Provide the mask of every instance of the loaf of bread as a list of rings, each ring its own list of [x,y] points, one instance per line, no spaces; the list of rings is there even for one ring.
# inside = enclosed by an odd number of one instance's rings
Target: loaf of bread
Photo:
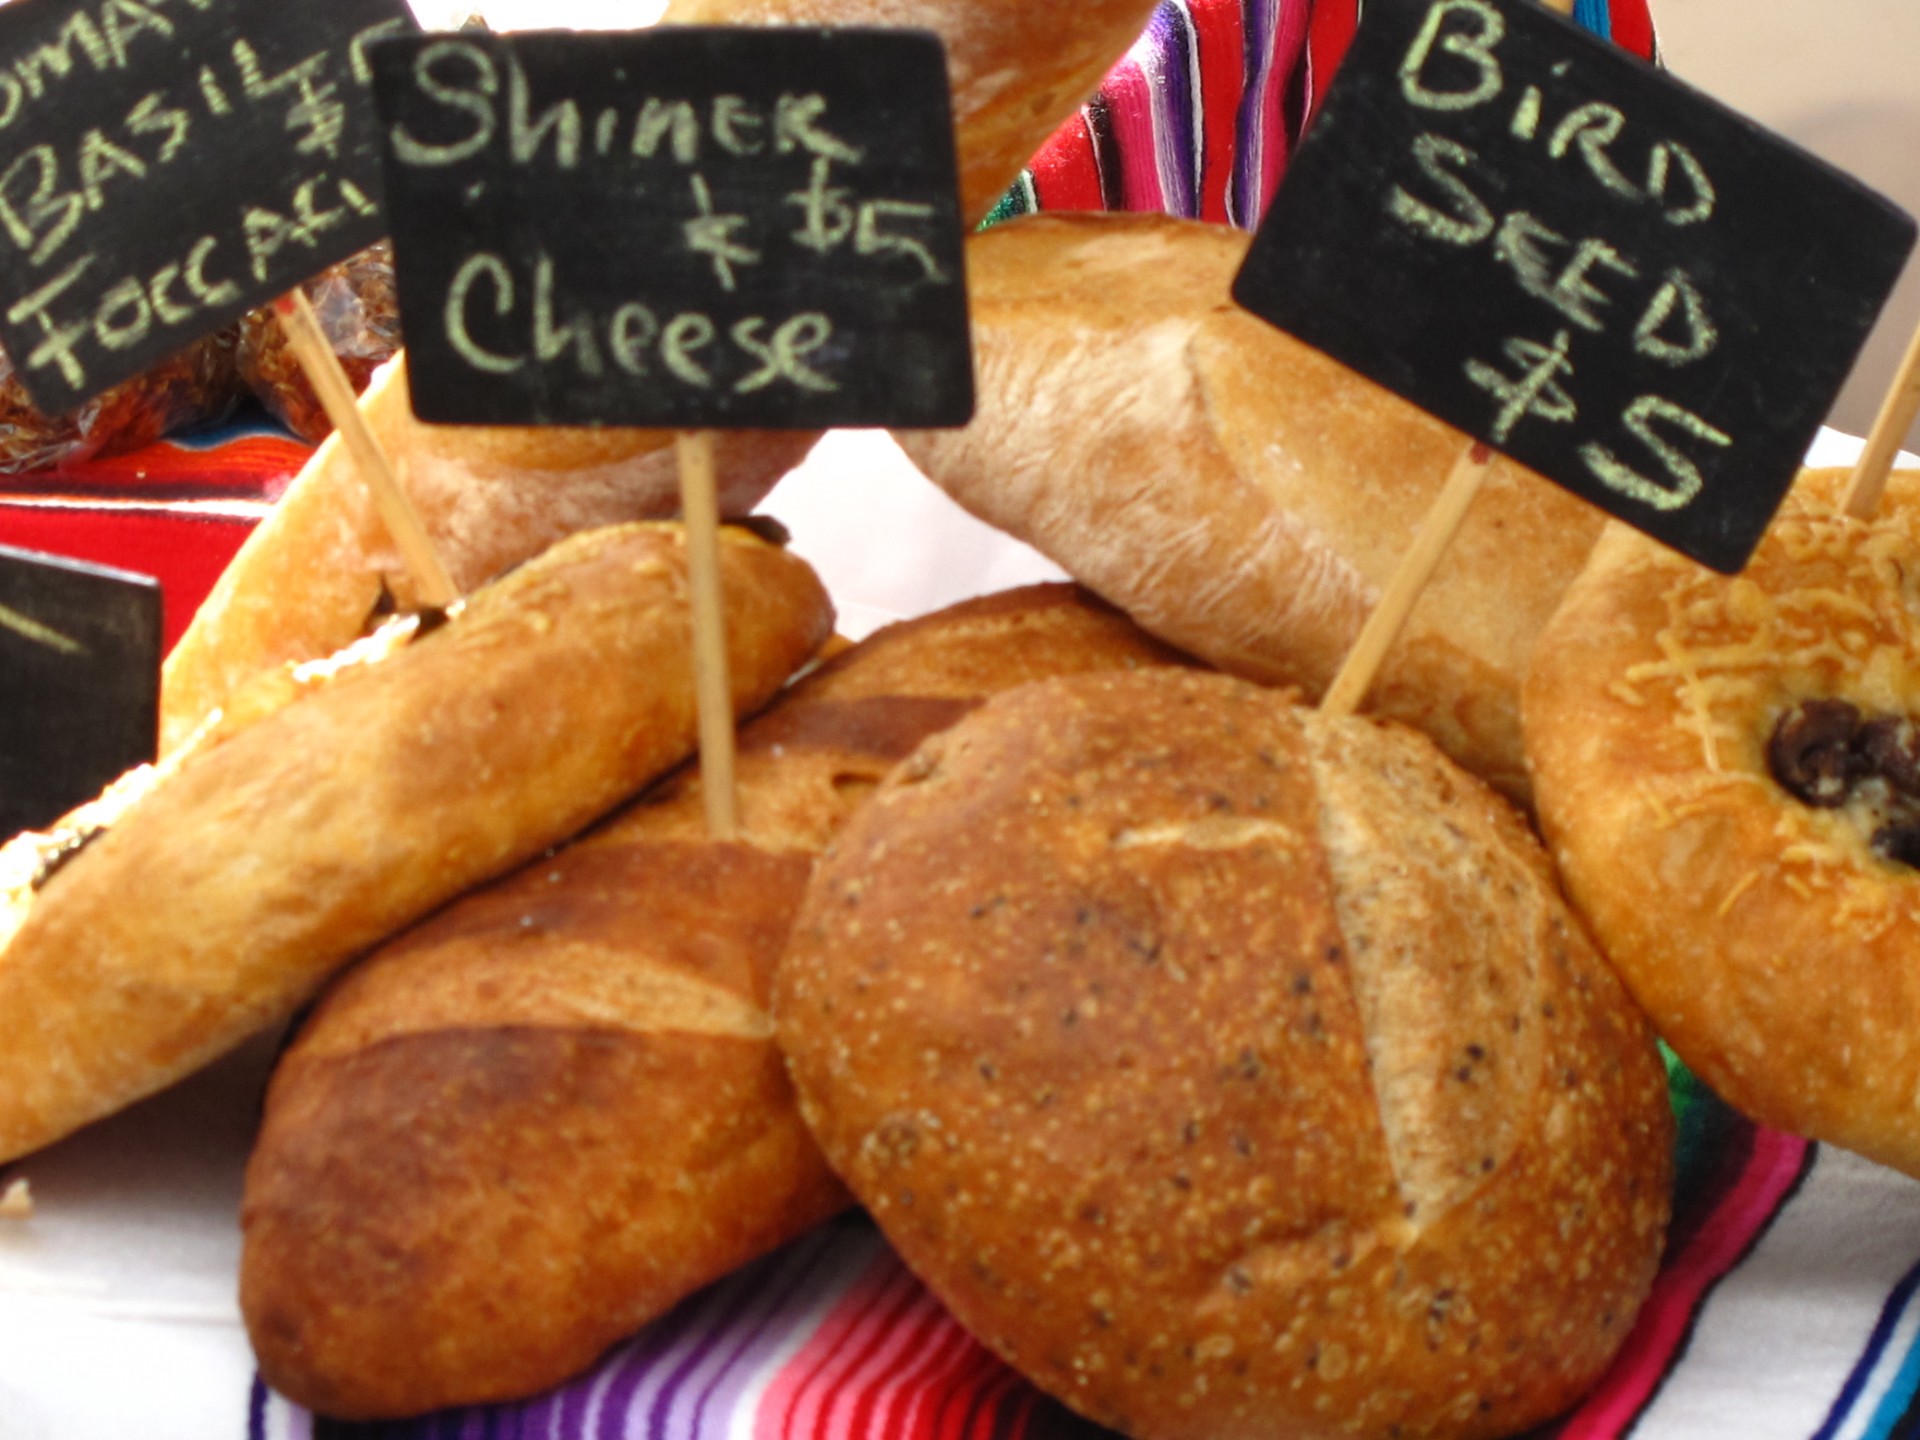
[[[1332,679],[1468,439],[1233,305],[1228,292],[1249,238],[1227,228],[1148,215],[1032,215],[971,237],[968,274],[980,399],[974,423],[961,430],[899,433],[901,444],[927,475],[975,515],[1027,541],[1160,637],[1229,671],[1318,696]],[[1526,795],[1517,693],[1537,635],[1597,536],[1603,516],[1552,484],[1501,459],[1371,689],[1369,709],[1426,730],[1451,757],[1517,799]]]
[[[418,608],[420,596],[350,454],[338,437],[329,437],[237,553],[164,663],[161,701],[161,753],[169,753],[259,671],[322,658],[351,643],[390,613]],[[412,416],[403,355],[375,374],[359,405],[398,473],[453,585],[464,594],[576,531],[679,512],[678,472],[671,432],[654,430],[429,426]],[[724,514],[744,514],[805,453],[815,436],[793,432],[729,431],[716,436],[716,466]]]
[[[559,1382],[688,1293],[801,1232],[848,1202],[796,1114],[766,1009],[771,975],[816,853],[895,761],[992,691],[1050,674],[1157,663],[1174,657],[1109,609],[1065,585],[984,599],[882,632],[808,678],[742,732],[739,759],[740,841],[709,840],[696,775],[683,773],[577,843],[457,902],[356,966],[318,1005],[276,1072],[246,1182],[241,1300],[262,1372],[276,1389],[325,1414],[384,1417],[533,1393]]]
[[[911,1266],[979,1339],[1071,1407],[1138,1440],[1508,1435],[1560,1412],[1595,1381],[1627,1334],[1656,1269],[1670,1200],[1672,1120],[1653,1035],[1561,900],[1546,856],[1511,808],[1410,730],[1361,718],[1328,719],[1258,687],[1220,675],[1147,672],[1043,682],[998,698],[930,741],[891,774],[817,867],[775,985],[775,1019],[806,1118],[832,1164]]]
[[[1031,0],[690,0],[671,0],[662,17],[663,24],[717,24],[924,27],[937,33],[946,46],[959,165],[962,213],[971,223],[984,219],[1043,143],[1090,96],[1145,28],[1158,0],[1081,0],[1075,4],[1035,3]]]
[[[1622,525],[1612,524],[1550,626],[1525,691],[1527,740],[1543,827],[1572,899],[1665,1040],[1720,1096],[1765,1124],[1839,1145],[1920,1177],[1920,1028],[1920,736],[1920,621],[1913,581],[1920,568],[1920,472],[1896,472],[1873,519],[1846,515],[1847,471],[1805,471],[1740,575],[1721,576]]]
[[[0,854],[0,875],[15,870],[0,916],[0,1161],[33,1149],[163,1086],[293,1012],[340,965],[461,892],[573,834],[692,752],[696,732],[684,532],[655,522],[577,535],[473,598],[439,627],[379,660],[347,665],[303,696],[188,747],[105,829],[72,837],[78,851],[43,857],[28,835]],[[827,636],[832,609],[806,563],[744,531],[728,529],[720,546],[734,703],[742,711],[762,705]]]

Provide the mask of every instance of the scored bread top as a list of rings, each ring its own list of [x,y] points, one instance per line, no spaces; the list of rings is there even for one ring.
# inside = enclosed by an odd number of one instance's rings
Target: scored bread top
[[[1543,857],[1508,807],[1411,733],[1361,720],[1324,720],[1270,692],[1219,676],[1148,672],[1043,683],[1004,695],[922,748],[881,787],[818,867],[775,986],[776,1019],[807,1117],[829,1158],[913,1267],[983,1341],[1077,1410],[1143,1440],[1332,1434],[1508,1434],[1571,1403],[1615,1352],[1653,1276],[1668,1208],[1671,1120],[1652,1036],[1559,899]]]

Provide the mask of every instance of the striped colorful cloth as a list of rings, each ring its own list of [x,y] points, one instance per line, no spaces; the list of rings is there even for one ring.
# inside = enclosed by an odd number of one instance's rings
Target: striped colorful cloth
[[[1365,0],[1163,0],[1145,33],[1087,106],[1050,140],[993,214],[997,220],[1038,209],[1155,211],[1255,229],[1278,185],[1288,157],[1315,111],[1364,9]],[[1646,0],[1576,0],[1574,18],[1589,30],[1651,60],[1658,54]]]
[[[1877,1440],[1920,1433],[1920,1303],[1920,1186],[1856,1157],[1757,1126],[1736,1114],[1675,1063],[1670,1086],[1680,1121],[1676,1210],[1666,1261],[1638,1323],[1612,1370],[1574,1414],[1532,1433],[1528,1440],[1769,1440]],[[255,1384],[249,1440],[1088,1440],[1108,1433],[1075,1416],[1000,1364],[943,1311],[863,1218],[845,1217],[707,1290],[614,1351],[591,1375],[527,1403],[451,1411],[408,1422],[345,1424],[311,1416]]]

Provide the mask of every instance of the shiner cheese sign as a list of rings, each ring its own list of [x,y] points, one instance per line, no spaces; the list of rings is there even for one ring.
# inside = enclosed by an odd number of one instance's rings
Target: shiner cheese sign
[[[57,414],[120,382],[383,235],[367,50],[373,40],[416,29],[403,0],[25,0],[0,7],[0,339],[36,406]]]
[[[672,27],[627,35],[441,36],[383,43],[374,54],[398,284],[415,412],[436,422],[706,426],[950,425],[970,417],[972,386],[952,128],[943,49],[931,32]]]
[[[1784,494],[1914,243],[1913,221],[1864,187],[1530,0],[1369,0],[1360,30],[1234,286],[1240,304],[1684,553],[1729,574],[1743,565]]]

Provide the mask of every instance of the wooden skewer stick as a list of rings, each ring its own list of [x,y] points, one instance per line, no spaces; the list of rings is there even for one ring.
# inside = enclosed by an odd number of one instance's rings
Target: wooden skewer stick
[[[390,460],[361,413],[352,387],[303,290],[297,289],[276,299],[274,309],[289,345],[325,411],[352,456],[426,606],[444,609],[459,599],[459,593],[440,560],[420,518],[400,485]]]
[[[1485,444],[1475,443],[1456,463],[1388,587],[1368,619],[1319,708],[1324,714],[1349,715],[1358,709],[1391,648],[1490,471],[1494,452]]]
[[[1915,334],[1848,484],[1844,505],[1845,514],[1857,519],[1870,519],[1876,512],[1901,441],[1920,414],[1920,329]]]
[[[693,615],[693,638],[702,785],[708,830],[714,839],[731,840],[737,833],[734,725],[719,568],[718,541],[719,520],[712,432],[681,432],[676,439],[683,516],[686,526]]]

